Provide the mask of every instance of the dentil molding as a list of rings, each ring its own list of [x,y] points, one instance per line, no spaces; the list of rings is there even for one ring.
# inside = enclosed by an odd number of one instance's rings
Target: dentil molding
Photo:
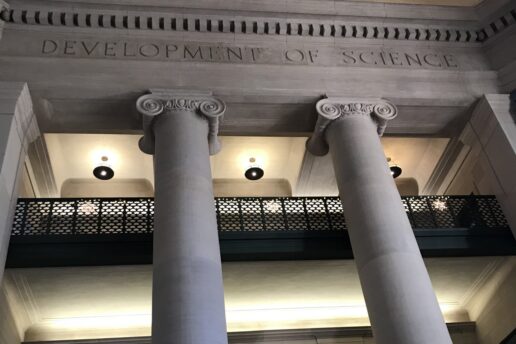
[[[336,16],[305,17],[301,16],[286,17],[284,14],[271,16],[263,15],[258,16],[253,13],[240,13],[228,14],[221,12],[215,13],[183,10],[176,12],[153,12],[146,10],[99,8],[36,5],[17,3],[9,8],[1,6],[0,18],[8,23],[31,26],[55,26],[65,28],[86,28],[111,30],[115,29],[130,30],[240,34],[307,37],[337,37],[367,39],[449,42],[463,42],[474,43],[483,42],[516,23],[516,5],[503,15],[489,23],[473,25],[459,21],[452,21],[446,24],[424,21],[420,23],[408,22],[404,20],[386,20],[380,17],[376,18],[372,17],[355,19]]]

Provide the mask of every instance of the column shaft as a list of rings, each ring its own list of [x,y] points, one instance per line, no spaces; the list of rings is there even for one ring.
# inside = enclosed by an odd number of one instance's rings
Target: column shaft
[[[209,158],[208,138],[208,121],[192,111],[175,111],[156,117],[153,126],[153,132],[155,136],[155,222],[153,264],[153,313],[152,336],[154,344],[169,344],[173,343],[190,344],[227,344],[221,264]]]
[[[378,134],[378,124],[368,115],[348,115],[333,121],[326,130],[325,135],[332,157],[336,176],[354,254],[363,291],[377,344],[452,344],[414,235],[386,161]]]

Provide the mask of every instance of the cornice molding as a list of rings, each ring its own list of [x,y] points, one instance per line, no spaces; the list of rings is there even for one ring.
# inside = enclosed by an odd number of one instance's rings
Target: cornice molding
[[[317,121],[312,135],[306,145],[308,151],[314,155],[322,156],[327,154],[329,148],[324,136],[326,129],[333,121],[345,119],[352,116],[369,116],[375,121],[378,126],[378,135],[383,135],[388,121],[394,119],[397,115],[397,109],[391,102],[381,99],[358,99],[336,98],[326,98],[317,102],[316,107],[318,115]]]
[[[36,6],[28,4],[17,3],[10,8],[4,7],[0,14],[0,18],[10,24],[33,26],[52,26],[66,28],[89,28],[99,30],[142,30],[147,32],[158,31],[214,33],[306,37],[333,37],[411,41],[460,42],[476,43],[483,42],[516,23],[516,6],[497,20],[483,26],[477,26],[461,21],[449,21],[450,25],[438,22],[432,25],[429,20],[421,20],[421,24],[408,22],[407,20],[391,19],[387,20],[383,17],[353,17],[347,18],[343,16],[307,16],[291,15],[287,18],[285,13],[257,16],[254,12],[227,14],[206,10],[205,14],[198,10],[192,11],[184,10],[156,12],[141,10],[141,11],[106,8],[95,9],[82,7],[50,6]]]
[[[154,136],[152,128],[155,116],[163,115],[169,115],[178,112],[191,112],[203,116],[208,122],[209,127],[208,136],[209,151],[212,156],[220,151],[220,143],[218,139],[218,134],[220,122],[226,109],[225,103],[221,100],[211,96],[211,92],[187,91],[181,91],[157,89],[150,89],[150,94],[144,95],[138,98],[136,105],[138,112],[143,115],[143,129],[144,135],[140,140],[139,145],[141,150],[145,153],[150,154],[154,154]]]
[[[516,3],[509,7],[501,14],[499,16],[487,21],[485,21],[478,33],[479,40],[482,42],[488,41],[488,40],[504,31],[510,27],[515,26],[516,22]]]
[[[318,340],[337,339],[363,337],[368,338],[372,337],[372,332],[371,327],[367,326],[361,327],[320,328],[306,329],[280,330],[247,331],[249,332],[228,332],[229,343],[258,343],[262,344],[269,341],[288,341],[296,342],[298,341],[306,343],[306,341]],[[92,339],[88,340],[47,341],[43,342],[30,342],[30,344],[100,344],[116,344],[120,343],[151,344],[151,337],[134,337],[132,338]],[[455,333],[465,331],[474,331],[475,327],[475,322],[458,322],[456,323],[450,323],[446,324],[450,332]]]

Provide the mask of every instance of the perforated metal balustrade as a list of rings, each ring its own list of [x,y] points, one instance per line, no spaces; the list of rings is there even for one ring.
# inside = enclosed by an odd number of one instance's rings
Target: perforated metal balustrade
[[[153,229],[154,200],[149,198],[97,198],[95,199],[19,199],[16,210],[12,234],[14,236],[57,235],[107,235],[127,233],[142,234],[151,233]],[[284,198],[215,198],[214,205],[216,211],[219,232],[328,231],[346,231],[345,219],[340,201],[337,197],[286,197]],[[403,197],[403,203],[413,229],[451,229],[455,228],[478,229],[507,229],[508,225],[497,200],[492,196],[419,196],[415,197]]]

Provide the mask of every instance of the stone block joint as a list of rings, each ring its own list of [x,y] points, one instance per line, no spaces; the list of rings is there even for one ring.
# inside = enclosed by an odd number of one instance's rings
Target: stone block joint
[[[194,115],[198,115],[208,121],[208,141],[210,156],[219,152],[221,148],[218,138],[218,132],[220,123],[226,109],[225,103],[221,100],[211,96],[211,93],[194,91],[188,92],[182,91],[154,89],[149,93],[138,98],[136,105],[138,111],[142,116],[143,128],[144,136],[140,139],[139,146],[144,153],[150,154],[154,154],[154,144],[155,140],[153,130],[154,118],[160,115],[172,115],[178,112],[190,112]]]
[[[335,98],[326,98],[317,102],[316,107],[318,118],[312,135],[306,143],[307,150],[311,153],[318,156],[322,156],[328,153],[329,148],[325,138],[325,132],[328,126],[335,120],[344,120],[351,116],[370,116],[376,123],[378,127],[377,129],[379,136],[383,135],[388,121],[397,117],[397,109],[393,103],[383,99],[357,99]]]

